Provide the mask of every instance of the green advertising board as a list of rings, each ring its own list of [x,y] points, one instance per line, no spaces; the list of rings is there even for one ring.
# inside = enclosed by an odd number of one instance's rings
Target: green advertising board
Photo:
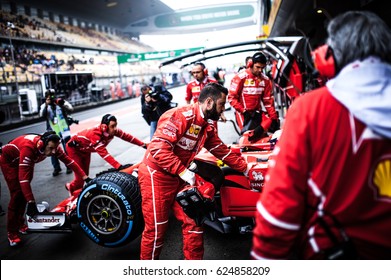
[[[155,26],[158,28],[162,28],[183,27],[195,25],[209,24],[225,22],[229,23],[229,22],[233,21],[247,18],[255,16],[255,10],[252,4],[246,4],[244,5],[231,5],[208,8],[199,9],[195,9],[190,11],[182,12],[178,12],[156,16],[155,21]]]
[[[188,53],[194,52],[203,49],[203,47],[196,47],[198,48],[193,48],[174,50],[163,51],[155,52],[135,53],[131,53],[117,56],[117,60],[118,64],[129,63],[141,61],[154,60],[158,60],[176,57]]]

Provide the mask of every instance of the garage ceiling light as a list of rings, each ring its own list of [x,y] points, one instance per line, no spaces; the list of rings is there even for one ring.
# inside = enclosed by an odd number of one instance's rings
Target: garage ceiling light
[[[117,5],[119,3],[115,2],[107,2],[106,6],[109,7],[113,7]]]

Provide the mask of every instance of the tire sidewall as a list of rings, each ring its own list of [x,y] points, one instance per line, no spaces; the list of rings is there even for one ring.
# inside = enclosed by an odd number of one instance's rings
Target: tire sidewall
[[[77,203],[77,216],[79,221],[79,225],[91,240],[100,245],[110,247],[116,247],[126,243],[132,232],[134,224],[133,223],[135,215],[132,201],[127,196],[123,191],[121,187],[112,182],[103,180],[93,180],[90,185],[86,186],[80,194]],[[93,225],[89,219],[88,209],[91,202],[98,197],[105,196],[115,201],[118,205],[122,215],[120,223],[121,223],[120,227],[112,233],[102,233]]]

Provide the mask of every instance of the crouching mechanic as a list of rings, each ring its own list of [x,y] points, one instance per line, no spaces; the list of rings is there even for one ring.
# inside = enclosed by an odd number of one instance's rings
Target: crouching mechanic
[[[8,207],[7,227],[8,235],[8,239],[11,246],[18,245],[21,241],[18,233],[27,234],[27,227],[24,222],[24,214],[27,202],[27,215],[34,218],[38,213],[36,203],[32,191],[31,184],[35,164],[42,161],[49,156],[55,156],[76,173],[83,181],[89,179],[77,163],[67,156],[59,145],[60,143],[60,137],[53,131],[49,131],[41,135],[34,135],[30,134],[20,136],[3,146],[0,153],[0,166],[9,189],[10,193],[10,201]]]
[[[177,219],[182,222],[183,250],[185,259],[202,259],[204,251],[203,246],[203,228],[196,225],[195,221],[186,215],[181,207],[175,200],[176,195],[186,184],[195,185],[195,174],[187,168],[198,152],[204,147],[225,163],[238,171],[243,172],[247,171],[247,163],[243,158],[233,153],[218,137],[215,130],[208,120],[218,120],[224,109],[228,89],[216,83],[211,83],[202,88],[198,101],[193,104],[170,110],[163,114],[160,119],[155,133],[139,168],[139,181],[142,197],[142,207],[145,223],[141,244],[141,259],[158,259],[161,252],[164,240],[164,236],[168,226],[169,211],[172,209]]]
[[[91,153],[94,152],[98,153],[103,159],[116,169],[121,169],[122,165],[111,156],[105,147],[112,141],[114,137],[118,137],[127,142],[146,148],[147,144],[130,134],[123,131],[117,127],[117,121],[116,117],[110,114],[107,114],[103,116],[100,124],[92,128],[83,130],[71,137],[67,144],[67,151],[70,157],[71,157],[76,161],[86,174],[89,174],[89,170],[91,158]],[[70,183],[66,183],[66,189],[70,192],[71,196],[76,190],[83,188],[83,179],[76,174],[74,180]]]

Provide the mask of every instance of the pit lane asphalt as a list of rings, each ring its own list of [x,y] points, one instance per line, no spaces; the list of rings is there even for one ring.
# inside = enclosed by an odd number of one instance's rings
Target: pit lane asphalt
[[[6,216],[1,216],[0,221],[0,259],[6,260],[139,260],[140,246],[140,237],[128,244],[118,248],[106,248],[95,244],[87,237],[78,225],[74,225],[72,233],[34,233],[22,236],[22,245],[15,247],[10,247],[7,240],[6,223]],[[140,115],[140,99],[131,99],[73,114],[74,118],[79,119],[81,124],[71,126],[72,133],[84,126],[98,123],[104,114],[109,113],[116,115],[118,119],[118,126],[122,129],[145,141],[149,141],[149,128]],[[248,260],[251,244],[251,234],[221,234],[205,226],[204,240],[205,250],[204,260]],[[73,179],[73,175],[65,175],[65,169],[62,163],[63,172],[58,177],[52,177],[52,166],[49,158],[35,166],[34,178],[32,184],[33,191],[37,201],[48,201],[51,208],[67,197],[68,194],[64,187],[65,183]],[[182,239],[180,225],[172,215],[170,219],[165,244],[161,256],[162,260],[178,260],[183,259],[182,248]],[[108,147],[109,152],[121,163],[135,163],[142,159],[145,150],[121,140],[115,139]],[[0,141],[5,143],[17,136],[28,132],[41,133],[45,130],[45,123],[41,121],[0,133]],[[237,135],[233,128],[232,123],[219,123],[219,135],[226,144],[237,140]],[[111,167],[97,155],[93,153],[91,163],[90,176]],[[9,193],[2,173],[0,177],[2,195],[1,204],[6,211],[9,200]],[[183,104],[185,88],[180,87],[170,90],[174,97],[174,101]],[[228,119],[233,119],[233,110],[224,112]]]

